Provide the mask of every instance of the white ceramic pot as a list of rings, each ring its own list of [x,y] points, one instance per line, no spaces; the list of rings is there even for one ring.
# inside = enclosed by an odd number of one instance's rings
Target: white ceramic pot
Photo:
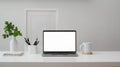
[[[37,54],[37,46],[32,45],[28,45],[28,54]]]
[[[82,52],[83,53],[88,54],[92,53],[92,43],[90,42],[84,42],[79,46],[81,47],[79,47]]]
[[[12,53],[16,51],[17,47],[18,47],[16,38],[14,37],[12,37],[10,41],[10,52],[12,52]]]

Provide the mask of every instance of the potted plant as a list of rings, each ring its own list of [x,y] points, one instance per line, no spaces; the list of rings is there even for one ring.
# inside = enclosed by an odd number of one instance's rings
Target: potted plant
[[[10,40],[10,52],[15,52],[16,46],[17,46],[17,42],[16,37],[18,36],[22,36],[22,34],[20,30],[18,30],[18,27],[13,24],[11,23],[13,22],[5,21],[4,31],[4,35],[3,33],[2,35],[4,39],[11,37],[13,38]]]

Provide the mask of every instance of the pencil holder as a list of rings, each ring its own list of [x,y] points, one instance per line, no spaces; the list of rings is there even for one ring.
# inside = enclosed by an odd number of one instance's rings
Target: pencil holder
[[[37,54],[37,46],[33,45],[29,45],[28,48],[28,54]]]

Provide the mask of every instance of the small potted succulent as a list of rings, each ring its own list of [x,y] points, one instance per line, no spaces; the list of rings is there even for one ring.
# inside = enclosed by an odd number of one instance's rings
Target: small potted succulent
[[[17,29],[19,28],[12,23],[13,22],[5,21],[4,31],[4,35],[3,33],[2,35],[4,39],[11,37],[13,38],[10,40],[10,52],[15,52],[15,50],[17,46],[17,42],[16,37],[21,36],[22,36],[22,34],[20,30]]]

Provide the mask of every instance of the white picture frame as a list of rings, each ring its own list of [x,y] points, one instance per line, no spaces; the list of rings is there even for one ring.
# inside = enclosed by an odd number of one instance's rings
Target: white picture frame
[[[57,29],[58,19],[58,9],[28,9],[24,10],[26,11],[26,37],[29,37],[31,41],[32,44],[35,40],[35,38],[37,38],[41,41],[40,42],[38,46],[38,50],[39,51],[43,50],[41,49],[43,48],[39,48],[40,47],[42,47],[42,31],[48,29],[46,30],[51,29]],[[38,23],[39,21],[43,21],[43,22]],[[40,30],[37,28],[40,27]],[[47,19],[49,20],[47,21],[45,21]],[[46,19],[44,20],[41,20],[43,19]],[[43,27],[41,27],[42,24]],[[25,49],[27,49],[26,46]],[[42,18],[42,19],[39,19],[41,18]],[[43,17],[42,16],[43,14]],[[49,19],[50,18],[52,19]],[[34,22],[35,21],[37,22]],[[50,22],[52,23],[49,23]],[[35,30],[36,29],[38,30]]]

